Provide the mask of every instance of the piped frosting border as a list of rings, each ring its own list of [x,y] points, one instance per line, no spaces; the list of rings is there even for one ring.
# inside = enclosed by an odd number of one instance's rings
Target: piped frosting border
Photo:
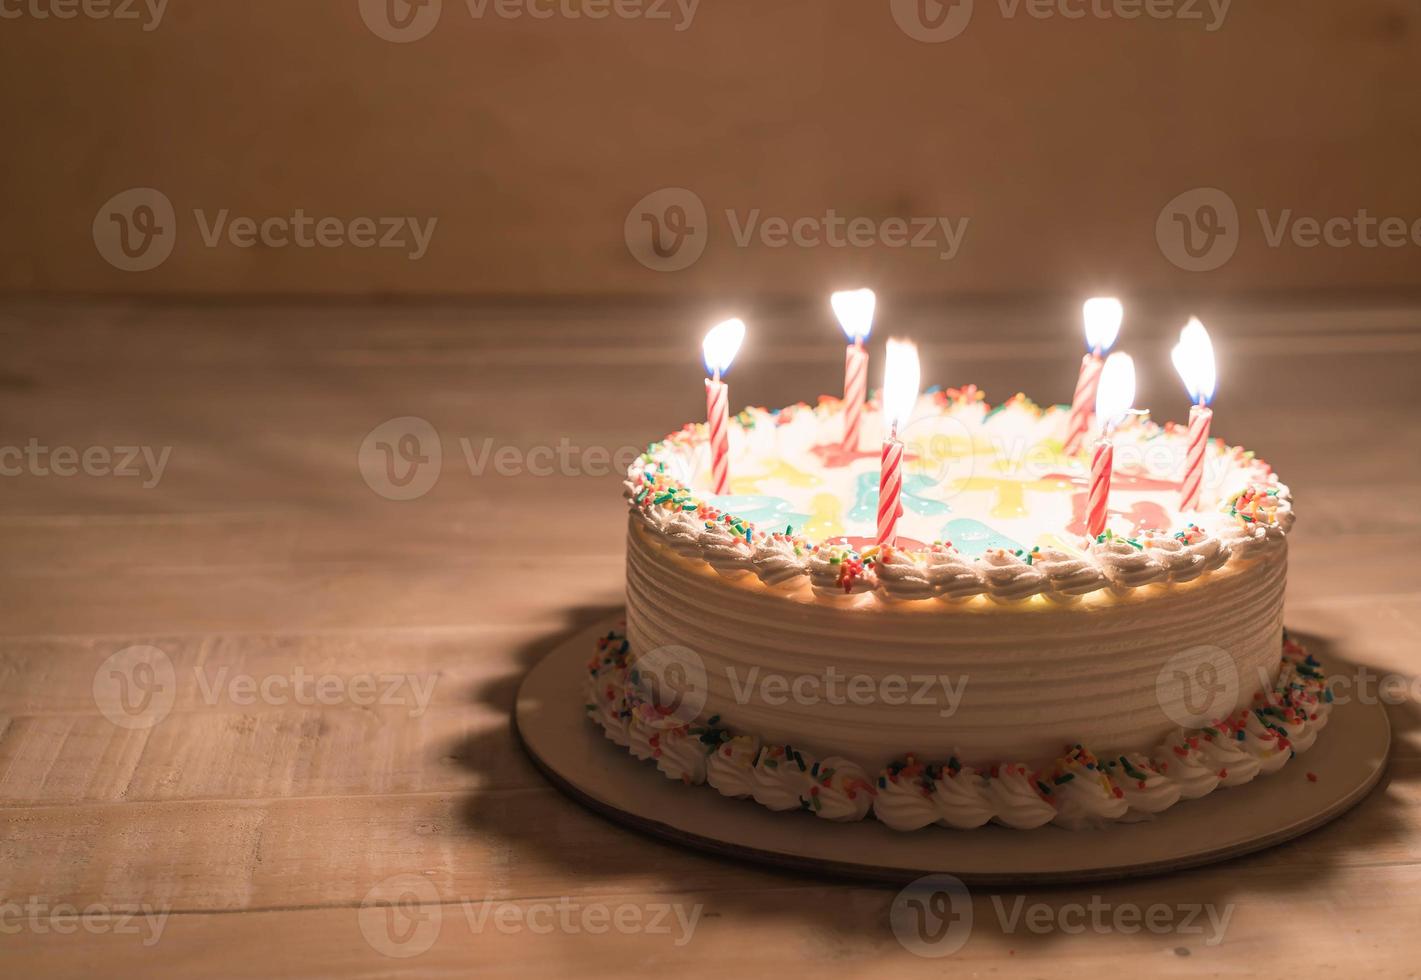
[[[1182,800],[1202,797],[1221,787],[1239,786],[1278,770],[1312,746],[1328,720],[1334,698],[1318,661],[1284,634],[1282,667],[1272,690],[1255,695],[1253,704],[1202,729],[1177,729],[1152,751],[1099,758],[1079,744],[1067,748],[1051,767],[1035,771],[1020,763],[1001,763],[984,770],[962,765],[955,757],[941,763],[922,763],[910,755],[872,778],[854,761],[832,756],[817,759],[792,746],[768,744],[752,733],[736,733],[720,725],[717,717],[684,725],[641,695],[626,635],[615,630],[598,639],[596,652],[588,665],[586,712],[607,738],[670,777],[691,785],[708,784],[726,797],[751,799],[772,810],[805,810],[834,821],[859,821],[870,814],[895,830],[908,831],[934,825],[967,830],[990,823],[1027,830],[1051,823],[1071,830],[1150,819]]]

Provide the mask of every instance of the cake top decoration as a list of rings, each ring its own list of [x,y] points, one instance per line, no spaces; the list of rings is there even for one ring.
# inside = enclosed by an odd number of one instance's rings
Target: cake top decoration
[[[1092,535],[1087,527],[1090,461],[1063,452],[1067,406],[1040,407],[1020,393],[992,408],[979,389],[970,387],[931,390],[911,403],[902,426],[901,515],[894,547],[879,547],[880,453],[842,451],[843,402],[832,397],[780,409],[748,408],[731,420],[727,440],[731,474],[725,493],[707,493],[712,465],[706,425],[693,423],[650,446],[628,471],[625,494],[643,527],[689,558],[705,560],[728,579],[751,576],[776,589],[807,589],[825,600],[873,593],[880,598],[902,601],[983,597],[1005,603],[1039,598],[1066,602],[1099,592],[1126,591],[1151,584],[1186,583],[1235,559],[1254,558],[1280,545],[1292,521],[1291,494],[1255,454],[1211,438],[1204,447],[1203,510],[1181,508],[1177,493],[1191,435],[1185,428],[1128,415],[1113,434],[1113,484],[1105,526]],[[881,403],[864,404],[863,440],[886,430]]]

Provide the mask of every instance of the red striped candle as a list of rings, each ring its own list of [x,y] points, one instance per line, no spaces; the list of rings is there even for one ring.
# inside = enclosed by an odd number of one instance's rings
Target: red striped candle
[[[1069,415],[1064,450],[1067,455],[1075,455],[1084,445],[1092,420],[1101,371],[1104,361],[1100,355],[1092,352],[1084,356]]]
[[[877,515],[877,541],[880,546],[892,546],[895,542],[897,521],[904,514],[901,501],[903,444],[897,440],[895,432],[882,445],[879,501]]]
[[[1116,341],[1123,318],[1123,307],[1119,300],[1111,297],[1094,297],[1084,303],[1082,309],[1087,352],[1083,359],[1069,414],[1063,448],[1066,455],[1075,455],[1085,447],[1094,415],[1098,415],[1096,403],[1104,357]]]
[[[1181,485],[1180,510],[1201,510],[1202,484],[1205,471],[1205,459],[1213,411],[1200,403],[1191,408],[1189,424],[1184,478]]]
[[[702,342],[703,356],[709,376],[706,380],[707,424],[711,455],[713,492],[718,495],[727,494],[730,486],[729,469],[729,434],[728,389],[721,379],[723,372],[729,369],[745,337],[745,325],[740,319],[730,319],[718,324],[707,333]]]
[[[1213,411],[1208,407],[1215,393],[1217,381],[1215,357],[1208,331],[1196,318],[1192,318],[1181,331],[1180,340],[1170,354],[1194,404],[1191,409],[1187,438],[1184,475],[1181,483],[1179,507],[1182,511],[1200,510],[1202,503],[1202,484],[1205,473],[1205,459]]]
[[[843,405],[844,411],[843,447],[849,450],[857,450],[860,443],[861,418],[867,390],[868,353],[860,342],[847,346]]]
[[[726,384],[717,379],[706,378],[707,418],[712,461],[712,475],[713,493],[720,495],[729,493],[729,443],[728,390]]]
[[[1103,438],[1096,446],[1092,462],[1088,501],[1087,530],[1090,537],[1096,537],[1105,531],[1110,486],[1113,470],[1113,445],[1109,438]]]
[[[920,389],[920,368],[916,347],[910,342],[890,338],[887,346],[882,403],[885,431],[881,454],[880,487],[877,517],[877,542],[881,547],[895,544],[897,523],[902,514],[902,467],[904,447],[899,437],[900,430],[908,424]]]
[[[857,451],[860,444],[860,423],[867,390],[868,354],[863,345],[871,331],[876,301],[875,293],[867,288],[834,292],[830,298],[830,304],[849,343],[846,354],[846,360],[843,407],[844,411],[843,448],[851,452]]]
[[[1113,476],[1113,448],[1112,435],[1115,427],[1132,409],[1135,393],[1135,374],[1133,360],[1126,354],[1118,352],[1110,355],[1101,371],[1095,413],[1101,421],[1102,434],[1093,454],[1087,501],[1087,532],[1094,539],[1106,530],[1110,490]]]

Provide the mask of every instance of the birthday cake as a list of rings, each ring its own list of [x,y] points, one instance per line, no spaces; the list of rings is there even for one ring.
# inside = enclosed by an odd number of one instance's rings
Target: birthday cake
[[[589,667],[587,712],[609,739],[669,777],[778,810],[806,810],[833,821],[874,817],[898,831],[941,826],[1082,827],[1150,818],[1176,804],[1274,772],[1311,745],[1327,720],[1332,698],[1317,663],[1286,636],[1282,621],[1292,497],[1267,464],[1244,449],[1207,441],[1199,508],[1181,509],[1179,492],[1189,436],[1184,427],[1131,417],[1114,434],[1114,479],[1102,532],[1087,534],[1089,458],[1065,451],[1067,408],[1039,408],[1021,394],[993,408],[970,386],[920,396],[903,430],[902,510],[892,546],[875,544],[880,476],[879,405],[866,404],[858,444],[845,444],[842,401],[743,411],[729,421],[729,493],[711,495],[707,425],[693,424],[655,444],[629,469],[625,630],[603,636]]]

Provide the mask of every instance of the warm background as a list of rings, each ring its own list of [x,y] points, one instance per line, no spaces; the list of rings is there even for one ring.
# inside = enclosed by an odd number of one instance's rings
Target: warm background
[[[942,43],[918,42],[897,25],[891,0],[721,0],[699,3],[686,30],[682,8],[665,3],[668,20],[502,17],[479,0],[435,0],[440,16],[422,39],[392,44],[366,25],[360,1],[203,3],[172,0],[154,30],[140,2],[137,20],[0,19],[6,146],[0,166],[0,289],[33,293],[561,296],[815,296],[849,278],[898,294],[1139,293],[1211,295],[1415,290],[1421,247],[1269,247],[1255,212],[1325,219],[1357,214],[1420,220],[1421,4],[1408,0],[1235,0],[1221,22],[1205,0],[1184,8],[1201,19],[1033,18],[1024,5],[1006,17],[998,0],[977,0],[964,33]],[[736,247],[725,213],[758,210],[765,216],[966,217],[971,220],[957,258],[940,262],[935,250]],[[396,249],[203,247],[194,209],[213,216],[226,208],[232,216],[437,217],[429,251],[415,262]],[[631,256],[622,231],[631,208],[665,186],[693,190],[709,212],[709,237],[700,260],[681,272],[651,272]],[[177,212],[174,254],[151,272],[121,272],[98,255],[90,228],[111,196],[134,186],[163,191]],[[1240,211],[1238,252],[1216,271],[1187,272],[1170,263],[1155,239],[1156,218],[1175,196],[1200,186],[1224,190]],[[972,7],[917,0],[930,17]],[[558,0],[563,10],[597,9],[596,0]],[[384,0],[365,0],[365,14],[379,25]],[[916,17],[914,0],[901,0],[899,17]]]
[[[563,0],[552,19],[472,17],[465,0],[389,1],[428,36],[394,44],[385,0],[171,0],[153,31],[140,20],[41,17],[75,0],[0,0],[0,976],[358,977],[1035,976],[1415,976],[1421,911],[1421,564],[1421,179],[1421,0],[1235,0],[1214,32],[1208,3],[1185,0],[1204,20],[1037,19],[1001,0],[702,0],[686,31],[669,21],[574,19],[604,0]],[[731,377],[733,403],[784,405],[840,386],[844,351],[825,294],[858,283],[880,290],[873,382],[890,332],[918,339],[928,382],[981,385],[995,402],[1023,389],[1042,403],[1069,399],[1081,353],[1080,299],[1108,289],[1128,305],[1122,344],[1140,365],[1140,401],[1166,420],[1188,411],[1167,352],[1187,314],[1206,320],[1221,358],[1215,434],[1258,450],[1294,488],[1300,520],[1290,542],[1288,625],[1324,655],[1412,682],[1390,713],[1396,740],[1385,784],[1347,816],[1301,840],[1229,863],[1151,880],[976,896],[972,941],[951,961],[910,956],[890,929],[895,890],[769,871],[659,844],[600,819],[563,797],[525,759],[508,725],[516,688],[529,666],[569,636],[615,616],[623,600],[625,511],[618,474],[575,463],[551,475],[476,469],[463,451],[618,450],[657,438],[704,411],[698,336],[718,315],[742,314],[752,331]],[[1115,905],[1204,904],[1237,912],[1222,944],[1191,933],[1036,935],[996,926],[993,899],[1067,907],[1098,895]],[[587,903],[704,905],[702,930],[682,949],[663,936],[473,932],[465,911],[533,907],[565,898]],[[923,248],[737,247],[726,210],[741,219],[859,217],[886,234],[894,219],[969,222],[954,259]],[[298,212],[349,232],[381,217],[438,222],[421,258],[382,248],[204,245],[203,222],[290,222]],[[235,698],[218,677],[284,681],[296,672],[346,681],[393,672],[434,688],[428,707]],[[432,428],[425,495],[391,500],[374,449]],[[161,712],[117,715],[115,691],[146,676],[113,668],[135,650],[170,670]],[[438,940],[423,952],[372,939],[370,913],[443,914]],[[1334,245],[1268,244],[1267,223],[1334,220]],[[1398,247],[1364,247],[1349,224],[1361,212],[1418,229]],[[110,920],[137,906],[172,914],[152,947]],[[658,259],[646,221],[678,221],[694,232]],[[118,473],[104,461],[129,447],[162,457],[164,469]],[[899,26],[962,23],[960,37],[930,44]],[[98,910],[77,933],[49,928],[64,908]],[[64,452],[101,460],[75,475],[55,471]],[[417,908],[391,899],[412,878]]]

